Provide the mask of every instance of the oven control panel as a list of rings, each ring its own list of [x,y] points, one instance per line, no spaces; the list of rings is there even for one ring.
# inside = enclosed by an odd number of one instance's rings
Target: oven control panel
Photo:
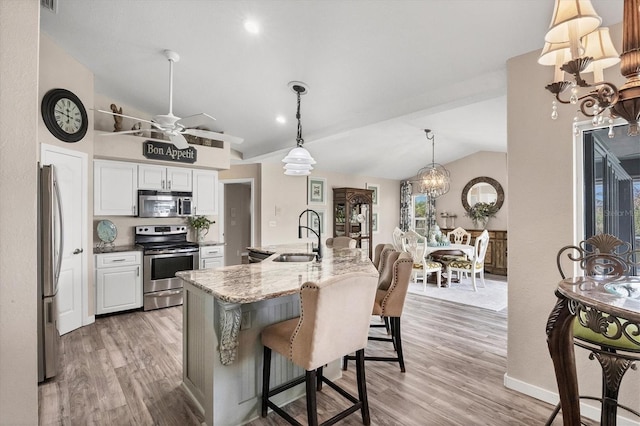
[[[187,225],[143,225],[135,227],[135,235],[164,235],[187,234]]]

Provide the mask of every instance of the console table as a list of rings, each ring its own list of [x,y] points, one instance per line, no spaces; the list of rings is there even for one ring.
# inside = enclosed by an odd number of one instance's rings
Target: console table
[[[580,408],[573,339],[573,319],[581,313],[588,312],[588,325],[590,329],[608,337],[609,327],[599,328],[597,324],[610,315],[628,321],[624,323],[614,322],[616,334],[613,338],[621,337],[640,348],[640,299],[638,292],[640,277],[619,277],[615,278],[597,277],[576,277],[561,280],[555,293],[558,300],[548,319],[546,330],[549,351],[553,362],[562,410],[563,424],[567,426],[580,425]],[[615,416],[605,416],[603,425],[615,424]]]

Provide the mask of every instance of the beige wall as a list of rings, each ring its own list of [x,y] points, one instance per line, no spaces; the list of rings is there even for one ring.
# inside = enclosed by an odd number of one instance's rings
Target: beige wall
[[[52,145],[87,154],[87,175],[89,179],[87,186],[86,202],[87,208],[87,227],[85,231],[85,242],[83,247],[86,259],[85,267],[86,273],[86,280],[83,285],[88,292],[87,297],[88,304],[86,316],[90,317],[94,315],[95,310],[94,281],[94,264],[92,252],[92,235],[94,231],[94,225],[90,219],[93,215],[93,186],[92,182],[93,170],[92,158],[94,146],[93,117],[91,113],[91,108],[94,103],[94,85],[93,74],[83,65],[58,46],[45,34],[41,34],[40,38],[39,87],[39,99],[41,100],[48,91],[55,88],[65,88],[76,94],[80,99],[87,110],[89,125],[89,130],[83,139],[75,143],[66,143],[53,136],[46,127],[42,119],[38,119],[38,141],[42,144]]]
[[[254,212],[252,225],[254,228],[254,246],[261,246],[261,202],[262,182],[262,164],[248,164],[246,165],[233,165],[230,169],[220,171],[219,176],[219,181],[228,180],[253,180],[254,194]]]
[[[444,219],[439,215],[443,212],[458,215],[455,219],[455,225],[468,229],[474,229],[472,220],[465,216],[466,212],[462,204],[461,197],[462,191],[468,182],[475,178],[483,176],[491,177],[500,183],[505,193],[505,202],[494,218],[489,219],[487,228],[493,230],[508,230],[509,195],[507,179],[507,153],[481,151],[444,165],[450,172],[451,178],[450,191],[436,200],[436,212],[438,225],[444,227]],[[447,224],[451,227],[452,222],[450,218]]]
[[[543,88],[552,78],[552,69],[540,66],[536,62],[539,51],[509,59],[508,64],[508,132],[509,228],[509,299],[507,384],[541,398],[554,398],[557,392],[551,361],[547,350],[545,328],[548,316],[555,303],[554,291],[559,280],[555,257],[558,249],[567,244],[574,243],[574,220],[573,203],[574,179],[573,172],[574,160],[572,122],[575,108],[559,106],[560,119],[550,120],[552,96]],[[578,350],[579,378],[581,394],[600,395],[600,367],[596,361],[588,361],[586,351]],[[640,371],[629,371],[623,382],[621,393],[621,401],[640,411]],[[621,46],[621,26],[617,25],[611,28],[614,45]],[[605,73],[605,79],[620,81],[619,66]]]
[[[379,232],[373,234],[373,246],[379,243],[392,242],[392,233],[399,221],[399,193],[400,181],[387,179],[373,178],[323,171],[320,164],[313,172],[312,176],[326,178],[327,202],[323,205],[307,204],[307,177],[284,176],[281,164],[262,164],[262,213],[261,217],[262,229],[262,244],[267,245],[294,242],[298,242],[297,233],[298,220],[300,213],[307,208],[325,211],[326,222],[322,234],[322,242],[332,235],[333,205],[333,195],[332,188],[345,187],[364,188],[368,184],[374,184],[379,185],[379,206],[374,206],[373,211],[378,213],[379,219]],[[301,222],[306,225],[306,218]]]
[[[2,205],[0,212],[0,425],[34,425],[38,423],[37,366],[37,271],[36,266],[37,242],[37,163],[39,148],[36,142],[39,116],[38,67],[39,1],[6,0],[0,2],[0,103],[0,197]]]

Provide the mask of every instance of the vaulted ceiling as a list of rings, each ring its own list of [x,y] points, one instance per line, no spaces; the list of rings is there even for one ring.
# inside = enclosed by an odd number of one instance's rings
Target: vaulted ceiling
[[[436,161],[444,164],[482,150],[506,152],[506,59],[541,48],[553,7],[553,0],[406,0],[224,1],[186,0],[57,0],[57,13],[42,9],[41,30],[94,73],[96,92],[150,115],[168,112],[169,82],[167,61],[162,53],[165,48],[178,52],[181,58],[174,68],[174,113],[182,117],[203,111],[217,118],[218,130],[245,138],[245,143],[232,147],[241,152],[245,162],[278,161],[296,144],[296,97],[287,84],[294,79],[307,83],[310,92],[302,97],[302,128],[306,148],[313,154],[319,169],[396,179],[408,178],[431,160],[431,150],[421,129],[431,128],[436,136]],[[622,0],[592,0],[606,26],[622,20]],[[259,34],[250,34],[242,25],[251,18],[261,26]],[[278,114],[287,118],[285,125],[275,121]]]

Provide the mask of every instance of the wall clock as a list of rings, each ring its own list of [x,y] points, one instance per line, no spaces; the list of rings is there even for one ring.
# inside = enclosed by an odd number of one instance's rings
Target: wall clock
[[[41,111],[45,125],[50,132],[57,138],[65,142],[72,143],[80,141],[86,134],[88,127],[88,120],[85,107],[77,96],[68,90],[59,88],[50,90],[44,95],[41,106]]]

